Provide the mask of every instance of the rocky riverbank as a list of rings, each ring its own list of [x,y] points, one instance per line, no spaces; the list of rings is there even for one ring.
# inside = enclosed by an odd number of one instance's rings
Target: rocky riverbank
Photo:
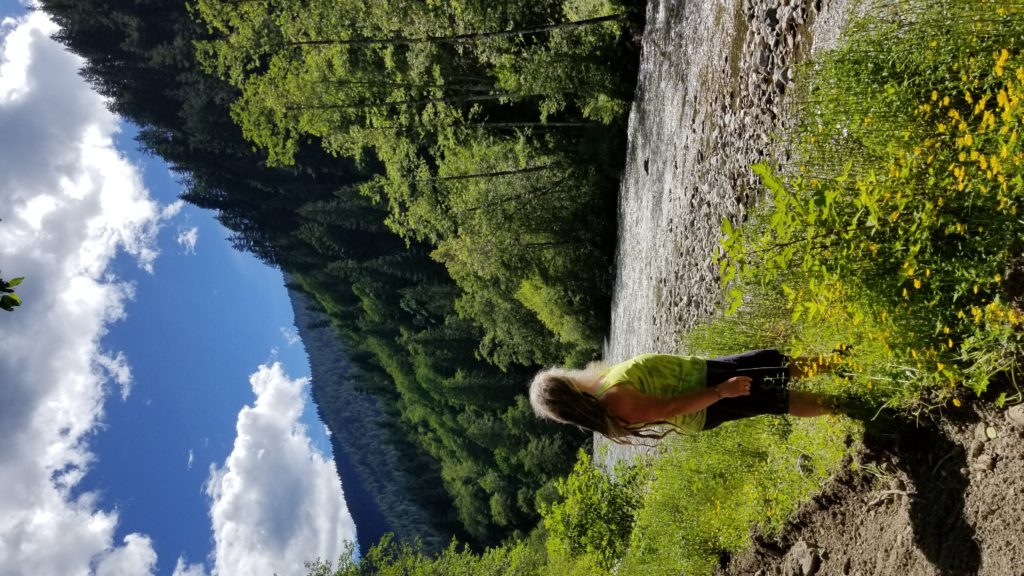
[[[782,160],[788,152],[777,137],[790,125],[788,111],[795,64],[818,49],[834,45],[850,11],[849,0],[652,0],[648,5],[637,91],[629,122],[629,149],[620,192],[617,268],[609,335],[604,357],[613,363],[643,352],[676,352],[678,333],[720,308],[720,288],[714,260],[723,217],[738,221],[762,190],[749,167],[765,159]],[[631,456],[635,449],[610,448],[607,462]]]

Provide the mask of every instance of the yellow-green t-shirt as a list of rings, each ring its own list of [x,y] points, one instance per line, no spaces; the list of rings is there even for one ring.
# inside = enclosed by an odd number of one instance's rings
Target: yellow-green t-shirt
[[[666,354],[643,354],[609,368],[599,389],[597,396],[601,396],[609,389],[621,383],[628,383],[639,391],[650,396],[667,398],[706,387],[707,367],[706,359],[698,357]],[[706,414],[705,410],[692,413],[679,415],[667,420],[667,423],[685,432],[699,432],[704,426]]]

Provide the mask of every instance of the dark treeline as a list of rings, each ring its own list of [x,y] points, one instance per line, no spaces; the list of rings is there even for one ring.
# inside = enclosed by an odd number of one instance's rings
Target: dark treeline
[[[537,523],[537,503],[553,497],[553,480],[566,472],[587,436],[537,422],[523,394],[538,365],[585,362],[597,355],[609,308],[618,175],[624,154],[625,114],[635,75],[636,9],[616,1],[420,2],[201,0],[188,6],[154,0],[42,0],[43,7],[62,26],[57,38],[87,60],[82,74],[110,99],[110,108],[140,125],[139,144],[165,159],[182,180],[188,202],[217,212],[236,246],[289,273],[291,288],[307,293],[343,344],[356,386],[378,398],[383,427],[371,430],[406,469],[389,478],[401,486],[383,489],[379,479],[363,481],[397,534],[422,537],[434,548],[453,534],[480,546],[523,533]],[[324,422],[337,421],[338,396],[322,388],[316,395]],[[426,515],[402,512],[398,492],[415,499]],[[368,474],[382,474],[346,447],[345,456]]]
[[[427,549],[433,550],[447,545],[452,527],[457,525],[454,514],[441,515],[437,509],[431,509],[426,503],[446,500],[435,461],[407,437],[394,419],[384,418],[380,401],[372,395],[360,391],[360,370],[349,362],[343,346],[321,307],[301,291],[290,288],[289,292],[295,316],[295,324],[309,358],[313,397],[321,420],[331,431],[331,442],[338,473],[343,485],[348,508],[356,525],[359,548],[365,553],[388,532],[393,532],[399,540],[409,542],[419,538]],[[435,491],[431,498],[422,498],[424,489]],[[419,497],[410,497],[409,488],[417,489]],[[434,480],[432,486],[423,480]]]

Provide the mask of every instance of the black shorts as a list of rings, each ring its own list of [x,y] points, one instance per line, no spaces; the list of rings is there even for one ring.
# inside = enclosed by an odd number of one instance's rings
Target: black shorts
[[[707,361],[707,373],[706,386],[712,387],[736,376],[748,376],[752,378],[751,393],[747,396],[720,399],[706,409],[705,430],[712,429],[725,422],[765,414],[787,414],[789,409],[789,358],[775,349],[761,349],[740,354],[715,358]]]

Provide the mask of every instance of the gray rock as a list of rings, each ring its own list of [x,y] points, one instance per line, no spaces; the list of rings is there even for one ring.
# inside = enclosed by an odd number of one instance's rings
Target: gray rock
[[[995,467],[995,459],[991,456],[987,454],[982,454],[971,464],[975,469],[983,471],[992,471]]]
[[[970,446],[969,457],[973,459],[979,457],[983,451],[984,447],[983,442],[979,440],[975,440]]]
[[[1008,423],[1017,427],[1024,428],[1024,404],[1018,404],[1018,405],[1010,407],[1005,414]]]
[[[820,566],[820,557],[818,548],[810,544],[803,540],[799,540],[787,553],[787,557],[784,572],[793,576],[812,576],[817,573]]]
[[[978,441],[984,442],[988,440],[986,432],[987,424],[983,422],[979,422],[976,426],[974,430],[974,439]]]

